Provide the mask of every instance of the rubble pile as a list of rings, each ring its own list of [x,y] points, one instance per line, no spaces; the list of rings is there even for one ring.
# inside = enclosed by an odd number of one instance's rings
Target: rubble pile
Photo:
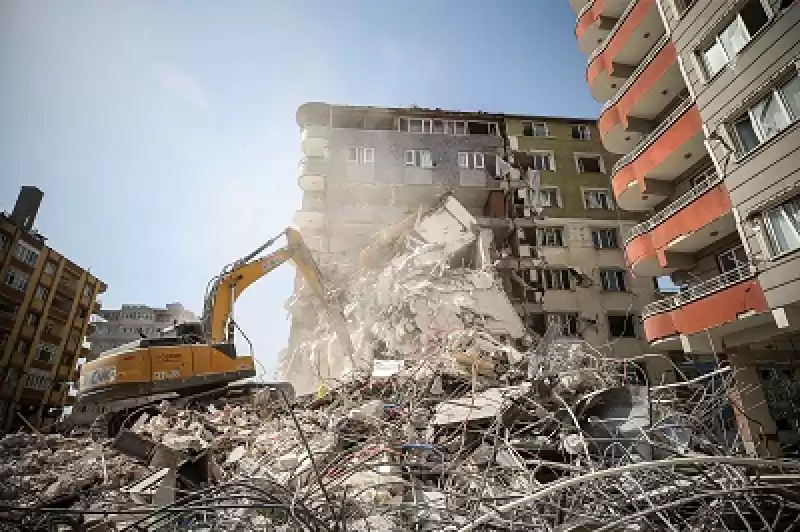
[[[180,409],[166,402],[155,412],[143,412],[102,450],[106,465],[124,451],[132,469],[111,467],[93,492],[77,495],[66,508],[89,524],[86,530],[252,530],[344,532],[450,531],[727,530],[786,530],[800,523],[800,462],[748,457],[728,407],[734,376],[725,368],[703,378],[686,379],[675,366],[678,383],[648,382],[640,360],[609,360],[584,341],[562,339],[552,326],[542,338],[527,333],[479,253],[482,248],[468,222],[454,206],[444,206],[451,216],[438,226],[423,218],[388,243],[380,263],[339,278],[337,287],[356,352],[345,358],[325,321],[309,329],[308,338],[284,360],[290,373],[313,367],[314,393],[294,399],[268,386],[246,399],[220,399]],[[78,457],[97,447],[89,442],[56,438],[58,448]],[[13,474],[30,482],[31,462],[19,452]],[[48,436],[13,435],[29,442],[32,453],[45,450]],[[98,474],[96,460],[85,472],[77,459],[70,466],[76,479]],[[317,305],[301,296],[291,304],[296,309]],[[10,506],[30,506],[33,500],[16,497]],[[122,471],[133,476],[126,485],[119,476]],[[53,518],[41,505],[36,515]]]

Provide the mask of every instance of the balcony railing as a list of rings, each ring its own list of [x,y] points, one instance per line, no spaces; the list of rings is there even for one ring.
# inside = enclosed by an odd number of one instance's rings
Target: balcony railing
[[[757,274],[756,266],[749,264],[744,264],[736,268],[705,281],[690,286],[676,295],[643,306],[642,315],[643,319],[662,313],[671,311],[693,301],[703,298],[737,284]]]
[[[577,14],[576,20],[580,21],[580,20],[587,11],[591,9],[595,2],[595,0],[588,0],[586,4],[581,8]]]
[[[599,56],[609,45],[612,40],[626,20],[631,11],[637,6],[637,0],[632,0],[620,16],[616,24],[612,28],[604,40],[592,53],[588,58],[587,65],[591,64],[595,58]]]
[[[621,99],[649,65],[652,61],[661,51],[670,40],[669,35],[664,34],[655,44],[645,56],[630,76],[611,99],[606,102],[602,108],[600,114],[601,115],[611,107],[618,103]]]
[[[690,97],[681,102],[652,132],[642,138],[638,144],[632,150],[617,161],[612,170],[612,176],[618,172],[622,168],[638,157],[642,153],[675,122],[694,104]]]
[[[713,166],[708,168],[694,178],[700,180],[696,185],[673,201],[663,209],[645,221],[631,228],[625,238],[625,244],[629,243],[634,238],[652,230],[656,227],[713,188],[723,181],[723,178],[717,174]]]

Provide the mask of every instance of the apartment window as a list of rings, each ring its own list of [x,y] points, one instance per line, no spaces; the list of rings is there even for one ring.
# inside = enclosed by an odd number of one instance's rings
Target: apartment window
[[[432,133],[432,119],[408,119],[408,131],[412,133]]]
[[[467,123],[463,121],[452,121],[448,120],[443,123],[445,133],[451,135],[467,135]]]
[[[636,338],[636,332],[634,318],[630,313],[625,315],[608,315],[607,317],[608,321],[609,333],[612,338]]]
[[[619,236],[618,229],[614,228],[601,228],[599,229],[592,229],[591,233],[594,246],[597,249],[619,249]]]
[[[580,336],[579,325],[579,319],[577,313],[549,313],[547,316],[548,327],[552,325],[557,326],[560,330],[561,336],[570,337],[576,337]]]
[[[800,197],[796,197],[788,202],[765,211],[763,215],[763,223],[768,242],[773,255],[777,255],[791,251],[800,248]]]
[[[469,169],[485,169],[485,158],[483,153],[479,152],[458,152],[458,163],[460,168]]]
[[[55,359],[57,350],[57,346],[46,342],[41,342],[37,345],[36,352],[36,360],[47,363],[51,363]]]
[[[48,290],[45,288],[41,286],[37,286],[35,290],[34,296],[35,298],[40,300],[44,300],[47,298],[48,294]]]
[[[624,292],[628,290],[626,274],[625,270],[617,269],[600,269],[601,286],[604,291],[617,292]]]
[[[50,377],[50,373],[36,368],[30,368],[24,377],[23,384],[25,387],[38,390],[47,390],[50,386],[51,379]]]
[[[544,137],[548,137],[548,128],[546,122],[523,122],[523,136]]]
[[[23,241],[18,240],[14,252],[16,258],[30,266],[35,266],[37,262],[39,254],[38,250]]]
[[[10,242],[10,238],[6,233],[0,232],[0,250],[5,249],[6,245]]]
[[[719,33],[709,45],[700,50],[699,54],[709,78],[713,78],[725,65],[735,59],[736,55],[743,49],[757,31],[761,29],[768,21],[768,17],[760,0],[749,0],[735,17],[732,22]]]
[[[738,246],[722,252],[718,255],[717,260],[720,272],[721,273],[725,273],[731,271],[748,264],[748,258],[743,246]]]
[[[93,287],[90,285],[84,285],[83,290],[83,296],[87,297],[91,297],[93,291]]]
[[[44,266],[43,273],[49,275],[54,275],[56,271],[56,264],[52,262],[48,261],[49,262],[46,262]]]
[[[590,140],[591,136],[590,129],[588,125],[582,124],[573,124],[571,127],[572,131],[571,135],[573,139],[584,140]]]
[[[358,147],[348,147],[348,163],[359,164],[366,164],[374,162],[374,148]]]
[[[560,247],[564,245],[563,234],[563,227],[536,227],[536,245],[548,247]]]
[[[25,324],[33,326],[37,325],[39,319],[37,315],[32,313],[27,313],[25,317]]]
[[[8,268],[4,280],[5,284],[16,290],[20,291],[24,291],[27,287],[29,280],[29,276],[13,268]]]
[[[572,281],[572,277],[568,269],[546,269],[542,271],[543,278],[543,282],[545,289],[554,290],[570,290],[573,288]]]
[[[583,154],[575,154],[576,168],[578,173],[601,173],[605,171],[604,162],[601,156],[597,155]]]
[[[555,171],[555,166],[553,163],[553,156],[552,152],[531,152],[532,160],[532,164],[534,169],[539,170]]]
[[[613,210],[613,205],[609,189],[596,189],[594,190],[584,190],[583,192],[584,208],[591,210],[597,209],[606,210]]]
[[[29,344],[24,340],[19,340],[16,346],[16,353],[20,354],[24,354],[28,352]]]
[[[424,168],[429,168],[433,167],[431,150],[405,150],[405,166],[414,166]]]
[[[684,15],[687,10],[691,8],[691,7],[697,0],[673,0],[673,5],[678,16],[680,17]]]
[[[779,87],[770,91],[768,95],[751,107],[740,117],[733,121],[733,131],[740,154],[746,154],[778,133],[800,118],[800,79],[796,74],[793,78]]]
[[[560,195],[558,187],[544,187],[539,189],[539,205],[543,207],[560,207],[561,205]],[[533,204],[533,197],[529,203]],[[531,195],[532,197],[532,190]]]

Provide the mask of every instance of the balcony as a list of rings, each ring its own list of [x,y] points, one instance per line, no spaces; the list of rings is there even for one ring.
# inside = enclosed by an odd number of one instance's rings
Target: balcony
[[[703,135],[699,111],[692,101],[687,99],[678,105],[651,133],[646,136],[627,154],[618,160],[612,170],[612,187],[618,204],[623,210],[636,211],[648,211],[663,201],[673,193],[673,180],[690,169],[706,151],[703,140]]]
[[[636,275],[649,276],[659,276],[680,268],[690,268],[693,264],[692,254],[706,247],[721,238],[736,231],[730,198],[721,178],[712,167],[696,177],[696,185],[648,219],[632,228],[625,237],[625,250],[628,266]]]
[[[328,172],[328,160],[323,157],[306,157],[299,163],[299,174],[298,183],[299,187],[305,191],[321,191],[325,189],[325,178]]]
[[[58,282],[57,291],[66,296],[70,300],[74,299],[77,294],[77,288],[76,283],[62,280]]]
[[[629,0],[589,0],[578,13],[575,28],[575,34],[581,51],[588,55],[599,45],[603,43],[629,4]]]
[[[688,336],[704,332],[711,329],[741,322],[757,313],[767,312],[768,308],[764,294],[755,276],[757,272],[754,266],[747,264],[692,286],[674,296],[644,306],[642,313],[646,337],[649,342],[656,342],[681,335]]]
[[[598,127],[605,148],[614,153],[625,154],[632,150],[645,134],[653,130],[655,125],[654,120],[666,110],[676,97],[686,87],[678,65],[676,50],[674,45],[665,34],[654,46],[617,93],[604,105],[599,118]]]
[[[575,13],[580,13],[587,5],[591,4],[592,0],[569,0],[570,5]]]
[[[69,310],[65,310],[56,306],[51,305],[49,312],[50,316],[64,323],[66,323],[69,317]]]
[[[97,300],[93,303],[91,311],[92,314],[98,314],[101,310],[102,306],[101,301]]]
[[[663,24],[656,6],[656,0],[631,0],[602,44],[596,48],[589,58],[586,75],[592,96],[599,101],[606,101],[613,97],[619,88],[642,61],[655,42],[665,33]]]
[[[309,231],[311,232],[318,231],[324,228],[325,224],[325,216],[323,212],[319,211],[315,211],[297,210],[293,218],[293,223],[302,231]]]
[[[307,125],[302,129],[301,140],[301,149],[306,156],[325,157],[327,152],[328,142],[327,138],[329,130],[328,126],[311,125]]]

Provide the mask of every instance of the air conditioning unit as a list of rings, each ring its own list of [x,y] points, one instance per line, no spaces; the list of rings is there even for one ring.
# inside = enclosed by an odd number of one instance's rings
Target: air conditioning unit
[[[520,245],[519,248],[519,253],[520,257],[531,257],[531,249],[530,245]]]

